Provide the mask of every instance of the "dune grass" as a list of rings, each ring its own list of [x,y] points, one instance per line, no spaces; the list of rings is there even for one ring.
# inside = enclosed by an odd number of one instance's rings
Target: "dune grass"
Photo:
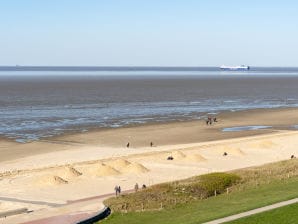
[[[111,207],[113,212],[111,216],[102,223],[166,223],[176,224],[177,223],[187,224],[194,223],[200,223],[234,214],[286,200],[298,197],[298,161],[295,159],[263,166],[239,170],[226,174],[212,174],[195,177],[180,181],[153,186],[144,191],[126,195],[116,198],[109,199],[104,203]],[[146,202],[150,202],[153,197],[161,206],[155,209],[145,207]],[[207,178],[207,183],[213,183],[208,185],[209,194],[202,194],[202,185],[204,178]],[[218,188],[218,182],[221,187],[216,197],[212,196],[214,188]],[[192,192],[198,185],[200,190]],[[174,203],[172,199],[181,198]],[[125,208],[125,203],[129,205],[129,209]],[[228,186],[229,194],[225,193]],[[141,203],[144,208],[139,208]],[[184,200],[179,200],[184,197]]]
[[[279,223],[286,224],[296,224],[298,221],[298,203],[294,204],[275,209],[258,214],[243,218],[233,221],[225,223],[228,224],[248,224],[246,223],[253,224],[261,224],[259,223],[266,224],[281,224]]]
[[[178,181],[164,184],[155,185],[147,189],[134,193],[135,194],[122,195],[116,198],[111,198],[105,201],[105,205],[109,206],[114,212],[140,211],[149,210],[158,210],[162,208],[170,208],[175,206],[178,204],[183,204],[202,199],[207,198],[215,194],[219,194],[224,192],[226,188],[231,186],[241,179],[237,174],[223,173],[212,173],[210,174],[203,175],[196,177],[187,179],[182,181]]]

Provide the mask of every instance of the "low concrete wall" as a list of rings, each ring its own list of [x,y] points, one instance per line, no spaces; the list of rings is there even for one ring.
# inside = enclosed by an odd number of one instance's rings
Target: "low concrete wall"
[[[85,220],[79,222],[76,224],[92,224],[105,218],[110,215],[111,211],[112,210],[108,207],[106,207],[98,214],[97,215]]]

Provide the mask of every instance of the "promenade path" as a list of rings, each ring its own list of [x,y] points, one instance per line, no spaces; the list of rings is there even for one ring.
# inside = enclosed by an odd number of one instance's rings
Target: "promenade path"
[[[202,224],[219,224],[235,220],[252,215],[260,213],[271,210],[277,208],[296,203],[298,203],[298,198],[294,198],[296,199],[293,199],[277,203],[267,206],[255,209],[245,212],[233,215],[215,220],[204,223]]]
[[[64,204],[52,204],[44,202],[40,202],[32,201],[33,205],[37,203],[39,204],[50,205],[53,207],[47,209],[43,209],[39,211],[33,211],[29,213],[22,214],[4,218],[0,218],[0,224],[17,224],[15,223],[24,224],[55,224],[59,223],[68,224],[73,224],[83,220],[87,219],[96,215],[105,207],[102,202],[107,198],[112,197],[116,194],[114,193],[107,193],[109,194],[100,195],[92,197],[79,199],[78,200],[68,201]],[[1,198],[9,201],[18,201],[17,199],[5,198]],[[133,191],[132,189],[121,192],[124,193],[129,193]],[[31,201],[26,201],[26,203],[30,203]]]

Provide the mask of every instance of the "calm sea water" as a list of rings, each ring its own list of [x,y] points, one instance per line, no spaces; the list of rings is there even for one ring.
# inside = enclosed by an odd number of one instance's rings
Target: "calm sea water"
[[[106,127],[119,127],[131,124],[138,124],[150,122],[161,122],[178,120],[202,119],[209,113],[214,113],[227,110],[231,111],[258,108],[298,107],[298,69],[266,68],[253,69],[248,72],[222,72],[214,68],[207,68],[183,71],[183,69],[153,70],[122,70],[114,71],[110,70],[102,71],[94,70],[82,71],[85,69],[58,71],[10,71],[0,68],[0,135],[14,139],[20,142],[58,135],[68,131],[87,131],[93,128]]]

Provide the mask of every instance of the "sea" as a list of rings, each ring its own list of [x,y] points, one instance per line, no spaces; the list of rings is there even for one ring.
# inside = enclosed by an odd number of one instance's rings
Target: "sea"
[[[0,136],[13,139],[22,143],[60,135],[69,132],[85,132],[99,128],[117,128],[130,125],[135,125],[158,122],[182,121],[204,119],[211,114],[216,114],[223,111],[233,111],[262,108],[298,107],[298,68],[252,68],[248,71],[237,72],[221,71],[215,67],[30,67],[14,66],[12,67],[0,67]]]

